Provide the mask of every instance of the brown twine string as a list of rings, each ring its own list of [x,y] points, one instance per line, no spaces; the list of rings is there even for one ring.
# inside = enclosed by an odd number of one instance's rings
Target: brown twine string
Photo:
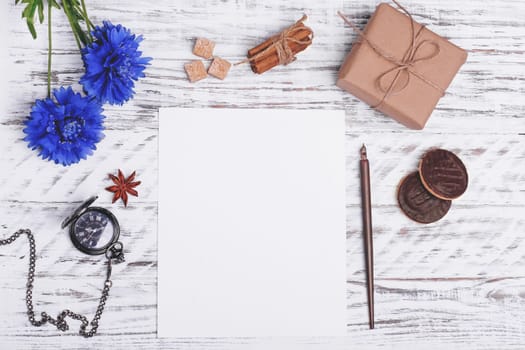
[[[397,66],[384,72],[376,79],[376,84],[380,91],[384,93],[383,98],[375,105],[371,107],[375,109],[382,105],[389,96],[397,94],[406,89],[410,82],[410,78],[411,74],[418,78],[438,91],[444,96],[445,90],[418,72],[413,68],[416,63],[429,60],[437,56],[440,52],[440,48],[437,42],[430,40],[424,40],[416,45],[416,41],[424,27],[422,26],[416,34],[414,20],[408,11],[395,0],[391,0],[410,18],[411,32],[411,42],[409,47],[401,60],[388,53],[369,39],[356,25],[346,18],[342,13],[338,11],[338,15],[351,27],[355,30],[362,39],[378,54],[390,62]],[[426,56],[415,58],[418,52],[424,45],[431,45],[434,49],[432,53]],[[397,82],[402,73],[407,73],[407,79],[401,87],[395,88]],[[389,75],[395,74],[394,79],[390,82],[389,86],[385,89],[383,80]]]
[[[296,58],[293,52],[289,46],[289,42],[293,42],[302,45],[309,45],[312,43],[314,34],[311,28],[307,26],[300,26],[300,24],[306,20],[308,16],[303,15],[301,19],[297,21],[297,22],[280,33],[270,38],[272,40],[272,44],[262,51],[253,56],[235,64],[236,65],[254,61],[264,56],[274,47],[276,51],[280,65],[286,65],[294,61]],[[292,35],[301,30],[305,30],[309,31],[308,39],[303,40],[297,40]]]

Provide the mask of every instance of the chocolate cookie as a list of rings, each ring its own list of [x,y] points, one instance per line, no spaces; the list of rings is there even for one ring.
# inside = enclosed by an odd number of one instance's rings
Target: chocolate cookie
[[[442,218],[447,213],[451,205],[451,200],[444,200],[436,197],[426,190],[422,183],[418,172],[414,172],[405,177],[401,182],[398,188],[398,203],[403,212],[411,219],[421,223],[432,223]]]
[[[446,200],[456,199],[466,191],[468,183],[468,175],[465,167],[462,161],[453,153],[449,151],[441,149],[434,149],[427,152],[422,158],[419,165],[419,170],[422,182],[426,189],[439,198]]]

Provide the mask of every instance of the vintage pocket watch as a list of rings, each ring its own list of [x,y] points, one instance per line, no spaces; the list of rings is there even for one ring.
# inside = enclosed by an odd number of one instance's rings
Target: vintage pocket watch
[[[74,246],[84,253],[92,255],[100,255],[104,254],[107,260],[107,273],[98,306],[93,319],[90,323],[86,316],[75,313],[67,309],[58,314],[56,318],[51,317],[45,312],[41,312],[40,319],[36,319],[33,304],[32,295],[36,261],[36,248],[34,236],[30,230],[22,229],[16,232],[6,239],[0,241],[0,246],[13,243],[16,239],[25,234],[28,238],[30,246],[28,280],[27,278],[26,302],[28,318],[31,324],[38,327],[48,323],[52,324],[62,331],[68,330],[69,326],[65,319],[68,317],[81,322],[79,334],[87,338],[95,335],[112,285],[111,276],[113,262],[122,262],[124,259],[122,243],[118,241],[120,233],[120,226],[115,216],[109,211],[103,208],[90,206],[98,197],[92,197],[85,202],[70,216],[63,221],[62,228],[69,227],[69,234]],[[91,330],[86,329],[90,324]]]
[[[123,245],[118,241],[120,233],[120,226],[115,216],[109,210],[99,207],[90,207],[98,197],[91,197],[86,201],[70,216],[65,219],[62,224],[62,228],[69,226],[69,232],[72,242],[76,248],[85,253],[91,255],[98,255],[105,254],[107,258],[114,258],[123,259]]]

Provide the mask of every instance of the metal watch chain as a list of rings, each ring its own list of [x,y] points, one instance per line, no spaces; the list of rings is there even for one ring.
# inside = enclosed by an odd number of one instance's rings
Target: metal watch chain
[[[66,320],[66,316],[81,322],[79,333],[83,337],[88,338],[95,335],[99,326],[99,322],[102,315],[112,282],[110,279],[112,270],[112,260],[121,258],[114,254],[106,254],[107,260],[107,275],[97,309],[93,320],[89,323],[86,317],[82,315],[73,312],[67,309],[58,314],[56,319],[50,316],[46,313],[42,311],[40,320],[35,319],[32,296],[36,259],[36,250],[34,237],[30,230],[26,229],[21,229],[4,240],[0,240],[0,246],[10,244],[24,234],[26,234],[28,238],[30,246],[29,266],[26,295],[27,314],[29,320],[32,325],[39,327],[47,323],[54,325],[61,331],[66,331],[70,328]],[[91,330],[86,330],[89,324],[91,325]]]

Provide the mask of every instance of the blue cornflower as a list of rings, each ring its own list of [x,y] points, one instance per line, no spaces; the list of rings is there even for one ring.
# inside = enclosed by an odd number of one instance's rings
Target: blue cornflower
[[[62,87],[53,91],[56,102],[49,98],[42,100],[36,100],[29,117],[25,122],[26,127],[23,131],[27,136],[23,139],[28,142],[28,147],[39,150],[39,155],[44,159],[52,160],[57,164],[66,166],[76,163],[92,154],[96,144],[103,138],[103,121],[105,117],[101,114],[103,110],[99,102],[93,99],[74,92],[71,87],[66,88]]]
[[[86,72],[80,81],[89,96],[96,97],[101,103],[122,104],[134,96],[134,81],[145,76],[143,72],[151,59],[147,57],[142,57],[142,52],[138,50],[139,44],[144,38],[132,34],[130,30],[120,25],[115,25],[105,20],[102,27],[97,26],[92,32],[93,42],[81,50]]]

